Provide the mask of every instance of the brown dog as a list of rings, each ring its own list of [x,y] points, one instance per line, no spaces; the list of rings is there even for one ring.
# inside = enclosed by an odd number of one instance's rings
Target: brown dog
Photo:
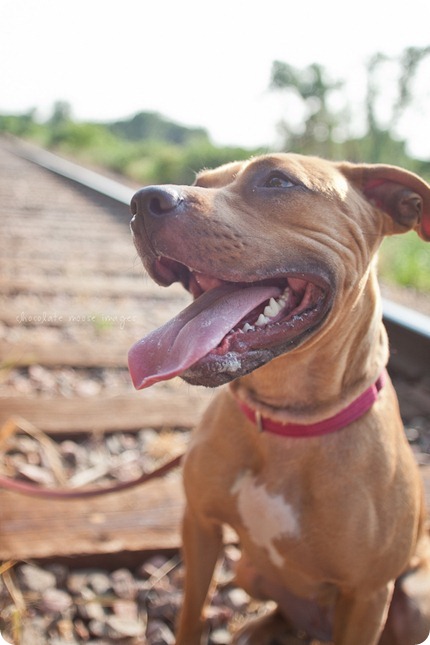
[[[243,554],[237,579],[253,596],[275,600],[279,609],[241,630],[234,641],[240,645],[298,641],[297,636],[344,645],[416,645],[428,637],[430,626],[430,551],[420,477],[404,435],[394,390],[384,371],[389,356],[375,271],[375,255],[384,236],[416,229],[423,239],[430,240],[430,187],[418,177],[397,167],[336,163],[290,154],[273,154],[200,173],[192,187],[167,186],[142,188],[132,200],[134,242],[150,275],[163,286],[178,281],[195,297],[195,302],[173,320],[135,345],[130,352],[130,372],[138,389],[179,374],[188,382],[212,387],[231,381],[231,385],[221,390],[203,418],[185,460],[184,477],[187,499],[183,533],[187,579],[177,639],[178,645],[199,645],[202,633],[202,611],[222,542],[222,524],[233,526],[239,536]]]

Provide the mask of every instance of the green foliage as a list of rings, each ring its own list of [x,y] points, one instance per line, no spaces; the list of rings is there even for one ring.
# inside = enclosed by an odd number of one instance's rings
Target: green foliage
[[[215,167],[226,162],[247,158],[256,151],[233,147],[218,147],[212,144],[204,128],[189,128],[169,121],[157,113],[148,113],[140,112],[129,119],[106,124],[100,123],[77,122],[73,120],[70,107],[66,102],[59,101],[54,104],[50,118],[44,123],[38,123],[35,119],[35,111],[22,115],[0,115],[0,132],[6,132],[21,137],[36,140],[40,145],[74,157],[83,162],[104,167],[129,177],[142,184],[163,183],[192,183],[196,173],[204,167]]]
[[[426,292],[430,292],[430,252],[427,243],[420,239],[415,232],[411,232],[404,235],[397,235],[385,239],[381,248],[379,259],[379,273],[381,278],[386,281],[406,287],[412,287],[420,291]]]
[[[48,147],[61,148],[65,151],[70,152],[77,153],[81,150],[94,150],[102,148],[108,150],[111,146],[115,144],[116,139],[105,127],[89,123],[78,123],[71,121],[65,121],[49,129],[48,138]]]
[[[32,110],[27,113],[20,115],[0,115],[0,132],[8,133],[18,137],[25,137],[38,138],[41,134],[44,128],[41,124],[37,124],[34,118],[35,114],[35,110]]]
[[[208,140],[208,133],[202,128],[189,128],[169,121],[157,113],[151,112],[140,112],[128,119],[114,122],[110,124],[105,124],[107,128],[119,137],[132,141],[146,140],[165,141],[179,145],[185,145],[195,139],[199,139]]]

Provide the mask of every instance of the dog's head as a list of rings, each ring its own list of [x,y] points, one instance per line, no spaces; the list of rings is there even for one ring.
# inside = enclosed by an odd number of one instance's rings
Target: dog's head
[[[194,296],[194,302],[174,319],[137,343],[130,351],[129,364],[135,386],[141,388],[179,374],[191,383],[216,386],[246,374],[274,358],[301,345],[317,333],[345,299],[355,298],[369,271],[374,256],[384,235],[415,229],[425,239],[430,240],[430,187],[416,175],[392,166],[333,163],[315,158],[289,154],[274,154],[230,164],[199,174],[193,186],[152,186],[140,190],[132,199],[132,229],[136,247],[148,272],[163,287],[178,281]]]

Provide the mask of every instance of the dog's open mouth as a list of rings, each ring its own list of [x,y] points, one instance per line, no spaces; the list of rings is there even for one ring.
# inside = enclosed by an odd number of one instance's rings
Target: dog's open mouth
[[[189,382],[213,387],[229,381],[247,373],[297,345],[321,324],[328,311],[331,298],[328,282],[320,276],[293,273],[257,281],[231,282],[208,275],[196,272],[173,260],[158,259],[153,268],[158,281],[165,284],[180,281],[195,298],[194,302],[171,320],[136,343],[129,352],[129,369],[135,388],[142,389],[160,381],[180,375]]]

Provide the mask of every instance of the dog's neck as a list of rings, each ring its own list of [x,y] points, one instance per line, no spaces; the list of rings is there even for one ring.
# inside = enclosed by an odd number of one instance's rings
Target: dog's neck
[[[375,277],[372,273],[360,298],[349,307],[344,307],[345,312],[343,324],[339,326],[339,314],[337,318],[337,334],[330,333],[330,320],[326,328],[298,349],[283,355],[248,375],[233,382],[231,386],[236,395],[263,414],[281,422],[312,423],[336,414],[350,403],[375,381],[388,361],[388,343],[386,333],[381,321],[382,316],[379,293]],[[266,372],[270,369],[271,379],[266,379]]]

